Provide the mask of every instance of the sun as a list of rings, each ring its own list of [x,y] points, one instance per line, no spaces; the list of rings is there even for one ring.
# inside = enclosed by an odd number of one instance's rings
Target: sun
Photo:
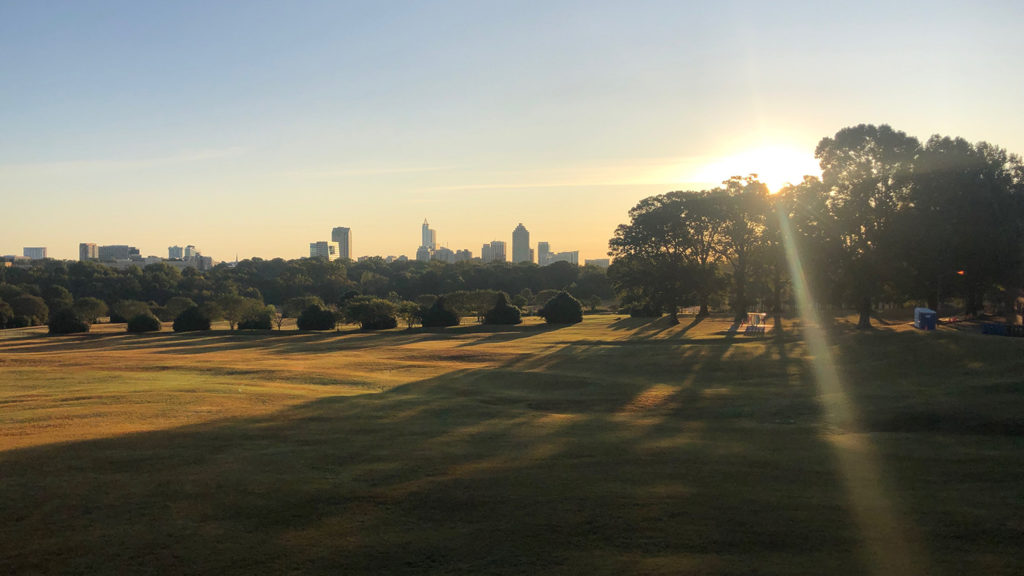
[[[820,176],[820,169],[811,152],[783,146],[764,146],[717,159],[703,167],[697,175],[697,179],[702,182],[721,182],[733,176],[744,176],[755,173],[759,180],[767,185],[771,192],[775,193],[788,184],[796,184],[803,180],[804,175]]]

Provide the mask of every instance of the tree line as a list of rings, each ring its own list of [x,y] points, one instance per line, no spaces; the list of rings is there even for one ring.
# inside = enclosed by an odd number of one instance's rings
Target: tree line
[[[515,305],[524,308],[541,306],[563,289],[594,307],[596,302],[615,297],[604,269],[592,266],[580,267],[561,262],[543,267],[532,264],[462,262],[458,263],[397,261],[389,263],[380,258],[369,258],[359,262],[316,259],[266,260],[256,258],[233,265],[221,264],[204,273],[190,267],[182,271],[163,263],[117,270],[96,262],[37,261],[27,267],[0,268],[0,328],[46,324],[58,310],[71,310],[81,321],[92,322],[109,315],[111,321],[126,322],[139,315],[149,315],[163,321],[172,321],[185,310],[193,307],[202,308],[203,317],[228,320],[231,328],[262,326],[285,317],[297,318],[304,309],[314,304],[333,313],[338,321],[346,321],[345,309],[354,303],[380,299],[393,304],[397,315],[403,303],[416,303],[415,312],[406,304],[406,317],[415,320],[420,307],[427,306],[444,293],[462,314],[482,317],[493,306],[499,293],[506,294]]]
[[[783,234],[788,227],[817,302],[856,309],[859,327],[870,327],[872,309],[880,303],[919,302],[937,310],[942,302],[956,297],[966,315],[983,311],[986,301],[999,309],[1011,323],[1020,323],[1021,288],[1024,284],[1024,166],[1020,157],[992,144],[936,135],[924,142],[888,126],[861,125],[844,129],[820,141],[814,153],[822,169],[822,178],[808,177],[773,194],[753,175],[732,178],[713,190],[672,192],[643,199],[629,213],[630,222],[619,226],[609,244],[609,255],[616,257],[607,275],[626,306],[636,314],[675,313],[679,305],[699,306],[699,314],[707,314],[711,305],[727,305],[740,320],[754,299],[765,303],[777,314],[791,296]]]

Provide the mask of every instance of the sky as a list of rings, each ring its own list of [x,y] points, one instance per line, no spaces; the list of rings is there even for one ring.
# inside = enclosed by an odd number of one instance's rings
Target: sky
[[[167,256],[167,246],[192,244],[217,260],[308,256],[308,243],[328,239],[335,225],[353,229],[353,255],[415,255],[424,218],[437,230],[438,244],[479,254],[481,243],[510,238],[518,222],[556,251],[579,250],[581,260],[606,257],[608,239],[639,199],[668,191],[712,188],[729,176],[757,172],[773,187],[816,171],[813,150],[820,139],[856,123],[887,124],[923,140],[936,133],[992,142],[1016,154],[1024,152],[1024,116],[1021,112],[1024,3],[1012,2],[826,2],[534,1],[292,1],[266,2],[0,1],[0,254],[20,254],[24,246],[47,246],[50,257],[75,259],[79,242],[135,245],[146,255]]]

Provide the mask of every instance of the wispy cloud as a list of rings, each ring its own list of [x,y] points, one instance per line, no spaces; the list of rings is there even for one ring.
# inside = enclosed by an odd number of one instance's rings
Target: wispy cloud
[[[388,167],[342,167],[322,169],[302,169],[283,172],[282,175],[295,178],[314,179],[333,179],[350,177],[379,176],[402,174],[412,174],[450,171],[456,168],[449,166],[392,166]]]
[[[231,147],[230,148],[214,149],[188,150],[162,156],[122,160],[104,159],[78,159],[28,163],[0,163],[0,173],[29,172],[77,171],[94,172],[112,172],[141,169],[168,165],[185,164],[238,157],[247,152],[245,147]]]

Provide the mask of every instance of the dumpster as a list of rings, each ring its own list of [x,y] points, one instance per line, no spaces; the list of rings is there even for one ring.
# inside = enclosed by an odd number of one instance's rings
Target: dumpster
[[[937,315],[936,311],[923,307],[919,307],[914,309],[914,327],[923,330],[935,330],[937,322]]]

